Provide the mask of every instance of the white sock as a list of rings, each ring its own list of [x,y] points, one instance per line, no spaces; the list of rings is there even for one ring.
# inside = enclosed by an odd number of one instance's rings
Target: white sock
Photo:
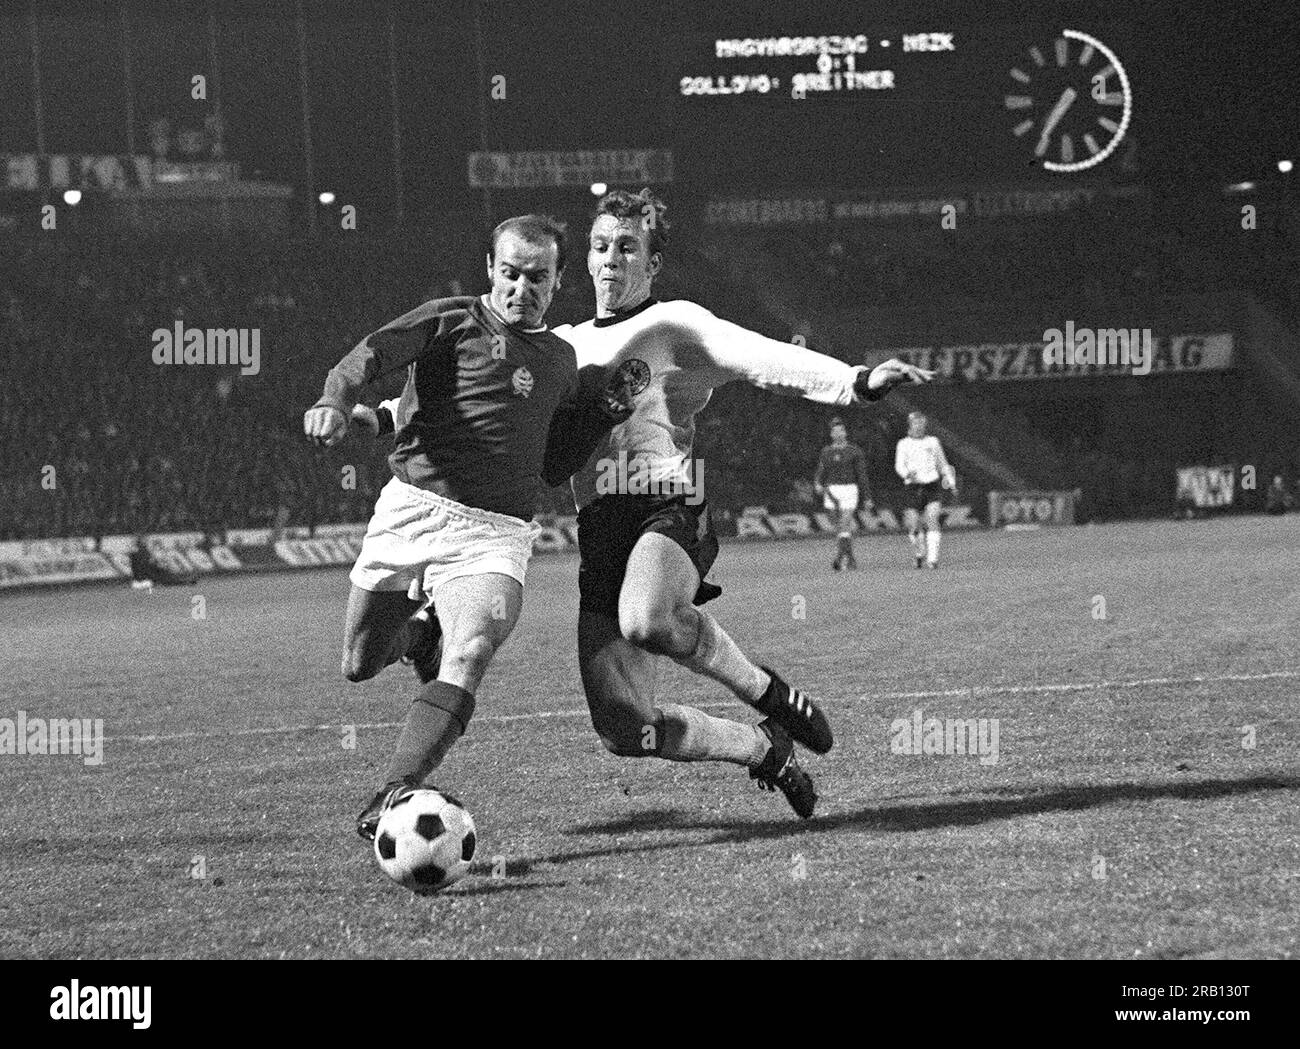
[[[914,555],[918,558],[924,556],[924,532],[918,531],[909,534],[909,540],[913,548]]]
[[[770,739],[756,726],[708,715],[693,707],[662,703],[659,709],[663,719],[663,737],[657,750],[658,756],[670,760],[685,762],[709,760],[725,761],[753,768],[761,764],[771,745]]]
[[[929,563],[937,563],[939,552],[941,537],[941,532],[937,529],[927,530],[926,539],[927,559]]]
[[[746,657],[739,647],[711,616],[695,608],[700,624],[695,652],[687,656],[674,658],[676,662],[731,689],[741,700],[752,706],[759,701],[770,683],[770,676]]]

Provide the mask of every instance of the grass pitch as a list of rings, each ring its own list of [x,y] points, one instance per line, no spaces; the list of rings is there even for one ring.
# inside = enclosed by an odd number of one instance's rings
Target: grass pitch
[[[620,759],[605,753],[587,721],[575,663],[576,558],[535,558],[522,620],[481,690],[475,723],[434,777],[468,804],[481,832],[475,873],[445,894],[422,900],[387,882],[351,824],[382,772],[414,685],[408,669],[395,666],[364,686],[345,683],[338,668],[347,579],[341,570],[204,580],[195,590],[90,589],[0,596],[0,645],[7,662],[0,716],[103,718],[104,764],[87,768],[78,757],[0,756],[0,957],[538,957],[574,956],[1003,957],[1294,957],[1300,920],[1300,717],[1300,543],[1293,517],[946,535],[940,572],[915,572],[901,537],[858,539],[859,573],[833,575],[828,541],[725,545],[713,576],[726,591],[710,608],[745,647],[826,702],[838,743],[826,758],[804,757],[822,795],[816,819],[804,823],[734,766]],[[998,756],[898,753],[900,729],[924,718],[998,720]],[[664,663],[662,694],[746,720],[753,716],[714,685]],[[193,618],[195,593],[206,600],[206,619]]]

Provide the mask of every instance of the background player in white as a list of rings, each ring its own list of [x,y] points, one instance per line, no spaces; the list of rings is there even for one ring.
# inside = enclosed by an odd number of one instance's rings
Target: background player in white
[[[942,489],[954,489],[956,482],[955,470],[948,462],[938,438],[926,433],[926,416],[915,410],[908,415],[909,433],[896,445],[895,470],[905,485],[905,522],[918,570],[924,565],[932,570],[937,567],[941,539],[940,520]]]
[[[832,420],[829,428],[831,443],[822,449],[814,476],[814,490],[824,498],[824,507],[837,515],[837,552],[833,565],[834,570],[856,570],[857,564],[852,545],[856,511],[863,504],[868,510],[873,506],[867,474],[865,453],[859,446],[848,441],[846,425],[837,417]]]
[[[711,616],[694,607],[721,592],[703,581],[719,550],[706,503],[700,502],[692,480],[702,475],[691,459],[696,418],[716,387],[737,379],[775,392],[843,406],[879,397],[899,383],[929,381],[933,374],[893,360],[871,371],[756,334],[688,301],[659,302],[652,297],[652,283],[661,270],[668,231],[662,202],[645,189],[639,195],[617,190],[601,199],[590,233],[587,262],[596,295],[596,319],[556,332],[574,344],[580,366],[605,365],[633,398],[633,416],[613,429],[572,483],[579,512],[580,573],[579,662],[593,724],[609,751],[625,757],[654,756],[676,761],[718,760],[743,765],[765,790],[781,789],[799,816],[811,816],[817,795],[795,758],[791,739],[824,754],[833,743],[830,725],[808,697],[747,657]],[[720,683],[766,716],[758,726],[711,716],[683,704],[655,701],[657,662],[661,655]],[[652,495],[609,490],[610,463],[633,463]]]

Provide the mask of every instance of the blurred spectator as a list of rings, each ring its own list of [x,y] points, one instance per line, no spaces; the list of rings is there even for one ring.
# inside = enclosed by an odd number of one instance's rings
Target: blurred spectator
[[[1281,514],[1291,511],[1296,505],[1295,496],[1287,490],[1282,475],[1275,475],[1266,494],[1265,509],[1269,514]]]

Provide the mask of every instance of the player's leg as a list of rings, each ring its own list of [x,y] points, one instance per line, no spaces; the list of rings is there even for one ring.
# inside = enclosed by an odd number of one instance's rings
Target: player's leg
[[[824,509],[829,513],[835,515],[837,523],[837,545],[836,554],[833,564],[833,570],[839,572],[844,566],[843,512],[843,507],[838,503],[831,490],[826,488],[823,503]]]
[[[420,602],[412,601],[405,590],[370,591],[353,584],[350,592],[346,618],[342,673],[349,681],[360,682],[375,676],[380,670],[404,656],[418,638],[419,628],[410,618],[420,609]]]
[[[429,654],[437,649],[432,616],[413,618],[420,609],[419,584],[430,555],[425,536],[436,531],[442,521],[435,509],[420,501],[418,491],[392,477],[380,494],[350,578],[352,585],[347,610],[342,672],[351,682],[365,681],[399,658],[411,656],[422,679]]]
[[[441,584],[436,595],[443,632],[443,656],[438,678],[424,685],[414,701],[389,770],[389,781],[411,777],[420,781],[438,765],[452,745],[467,728],[475,706],[475,696],[487,668],[514,628],[522,603],[522,584],[501,572],[456,577]]]
[[[727,719],[712,717],[693,708],[667,703],[655,705],[658,657],[624,638],[615,617],[586,610],[580,614],[578,635],[579,665],[593,726],[610,753],[625,757],[657,756],[676,761],[720,760],[752,768],[762,762],[770,743],[756,727]]]
[[[653,531],[640,535],[629,558],[619,597],[618,620],[622,636],[638,647],[655,654],[668,656],[682,665],[729,688],[739,699],[778,721],[793,738],[818,753],[826,753],[834,741],[828,721],[808,696],[787,684],[777,674],[752,662],[712,616],[692,604],[700,582],[700,572],[682,544],[664,534]]]
[[[904,509],[904,523],[912,549],[917,569],[921,568],[924,562],[925,548],[925,540],[921,515],[913,506],[909,505]]]
[[[491,660],[515,627],[522,603],[522,584],[510,575],[494,572],[454,577],[439,584],[435,596],[442,628],[442,658],[438,678],[423,684],[408,712],[385,777],[385,784],[358,818],[358,832],[366,839],[372,838],[382,808],[396,790],[421,783],[438,765],[467,728],[475,707],[475,695]]]
[[[845,568],[849,570],[856,570],[857,564],[852,543],[852,538],[855,522],[854,518],[855,506],[843,505],[840,512],[838,529],[839,551],[837,559],[842,559]]]
[[[578,641],[580,669],[593,725],[608,751],[623,757],[657,757],[678,762],[721,761],[745,766],[765,789],[780,788],[798,814],[806,818],[811,815],[817,799],[812,781],[797,764],[791,739],[781,726],[769,720],[758,726],[712,716],[687,705],[654,702],[658,657],[623,638],[617,617],[585,608],[579,615]]]
[[[926,563],[929,568],[936,568],[938,560],[941,539],[940,520],[941,502],[937,500],[931,500],[925,507],[924,517],[926,528]]]

